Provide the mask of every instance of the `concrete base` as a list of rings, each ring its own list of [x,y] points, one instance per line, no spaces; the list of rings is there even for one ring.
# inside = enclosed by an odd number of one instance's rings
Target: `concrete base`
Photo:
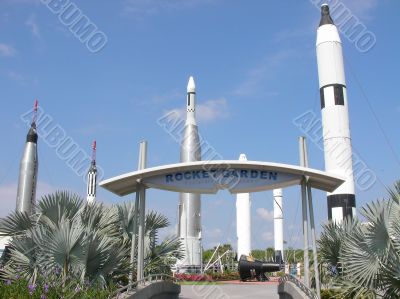
[[[125,298],[127,299],[178,299],[181,291],[181,286],[172,282],[164,281],[155,282],[139,290],[134,294]]]
[[[298,287],[292,282],[288,281],[284,281],[286,282],[283,282],[278,285],[278,289],[279,299],[309,299],[309,297]]]

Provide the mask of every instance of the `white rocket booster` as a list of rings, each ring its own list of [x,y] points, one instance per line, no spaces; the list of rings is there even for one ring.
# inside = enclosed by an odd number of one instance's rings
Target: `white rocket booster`
[[[91,165],[88,171],[87,178],[87,204],[91,204],[95,201],[96,197],[97,178],[96,157],[96,141],[94,141],[92,147],[92,158]]]
[[[338,31],[329,13],[329,7],[326,3],[321,6],[321,19],[317,33],[316,48],[319,79],[324,144],[325,166],[327,172],[333,173],[345,177],[345,182],[333,192],[327,194],[328,208],[328,218],[336,222],[341,222],[346,216],[355,217],[355,193],[352,163],[352,152],[349,123],[347,94],[341,42]]]
[[[247,256],[251,254],[251,202],[249,193],[241,193],[236,195],[236,209],[237,231],[237,259],[239,260],[241,255],[247,255]],[[241,154],[239,158],[240,161],[247,161],[247,158],[245,154]]]
[[[275,260],[276,262],[280,262],[284,261],[283,240],[283,216],[282,193],[282,189],[273,189],[274,203],[274,238],[275,256]]]
[[[34,113],[33,118],[30,129],[27,135],[26,142],[22,158],[20,164],[19,182],[18,184],[16,204],[16,212],[26,212],[30,214],[34,213],[35,205],[38,165],[37,143],[38,137],[36,127],[36,118],[38,105],[38,101],[36,99],[34,106]]]
[[[202,264],[201,231],[201,203],[200,194],[188,193],[180,193],[180,197],[178,221],[178,235],[183,245],[185,252],[185,257],[177,263],[182,272],[191,271],[200,271]],[[190,77],[188,82],[187,91],[187,114],[183,137],[181,145],[180,162],[186,162],[201,161],[201,149],[195,115],[196,109],[196,98],[195,83],[193,77]]]

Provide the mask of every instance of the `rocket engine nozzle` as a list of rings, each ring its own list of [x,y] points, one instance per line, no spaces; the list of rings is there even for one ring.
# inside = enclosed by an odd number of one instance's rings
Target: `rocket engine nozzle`
[[[270,272],[275,272],[280,271],[284,268],[284,264],[280,263],[271,263],[260,261],[246,255],[242,255],[240,258],[238,268],[240,277],[242,281],[248,281],[246,280],[256,279],[259,281],[264,281],[269,280],[265,273]]]

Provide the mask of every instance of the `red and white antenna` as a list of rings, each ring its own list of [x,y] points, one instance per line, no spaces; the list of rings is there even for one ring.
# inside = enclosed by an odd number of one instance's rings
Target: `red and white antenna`
[[[95,164],[96,158],[96,140],[94,140],[92,146],[92,164]]]
[[[38,100],[36,99],[34,102],[33,112],[32,123],[36,123],[37,117],[38,104]]]

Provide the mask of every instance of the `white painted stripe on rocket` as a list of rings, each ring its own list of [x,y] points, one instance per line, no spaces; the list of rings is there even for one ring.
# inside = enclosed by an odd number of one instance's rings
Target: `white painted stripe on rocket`
[[[251,255],[251,202],[249,193],[241,193],[236,195],[236,203],[237,237],[237,257],[239,261],[241,255]],[[241,154],[239,158],[240,161],[247,161],[247,158],[245,154]]]
[[[345,85],[345,75],[343,65],[342,45],[336,25],[327,24],[319,27],[317,31],[317,40],[316,44],[317,52],[318,66],[319,80],[319,84],[320,88],[326,85],[335,83]]]
[[[341,207],[333,207],[332,210],[332,222],[337,223],[341,223],[343,219],[343,208]]]

